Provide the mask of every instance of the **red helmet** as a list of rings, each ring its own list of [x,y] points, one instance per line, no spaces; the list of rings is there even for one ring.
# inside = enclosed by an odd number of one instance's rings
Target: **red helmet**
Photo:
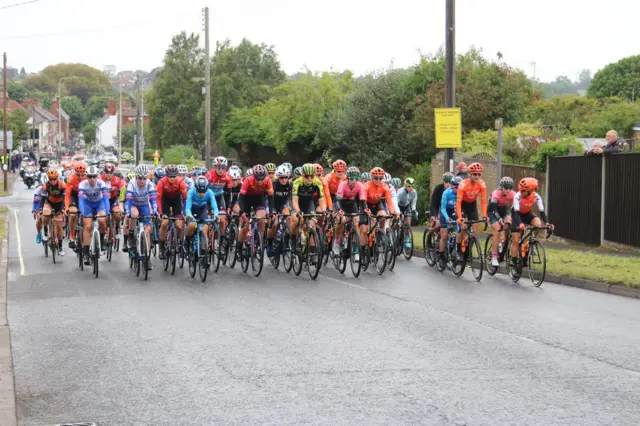
[[[103,168],[105,174],[109,174],[110,175],[114,173],[115,168],[114,164],[110,163],[105,163],[104,168],[104,170]]]
[[[484,168],[482,164],[478,163],[472,163],[472,164],[468,166],[468,172],[471,173],[482,173]]]
[[[323,167],[318,163],[314,163],[314,165],[316,173],[317,176],[321,176],[323,173]]]
[[[83,161],[79,161],[75,163],[74,168],[75,172],[79,174],[85,174],[86,172],[87,167],[85,163]]]
[[[342,172],[346,171],[347,165],[343,160],[339,159],[335,161],[334,161],[332,165],[332,166],[335,171]]]
[[[524,178],[519,181],[518,187],[519,191],[533,191],[537,190],[538,186],[538,180],[534,178]]]
[[[372,178],[379,177],[384,178],[385,174],[385,172],[382,168],[378,167],[374,167],[370,172]]]
[[[456,165],[456,170],[458,170],[458,171],[462,169],[467,168],[467,164],[464,162],[459,162],[457,166]]]

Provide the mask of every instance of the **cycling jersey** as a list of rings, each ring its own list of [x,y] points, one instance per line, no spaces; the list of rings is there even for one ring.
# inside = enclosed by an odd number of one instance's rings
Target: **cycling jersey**
[[[207,172],[205,176],[209,182],[209,187],[216,196],[223,194],[225,188],[230,188],[232,182],[231,178],[225,170],[220,176],[217,172],[213,169]]]
[[[262,195],[266,192],[270,196],[274,196],[273,185],[272,180],[267,178],[261,181],[257,181],[253,175],[252,175],[244,179],[240,192],[240,195],[248,195],[252,196],[257,195]]]
[[[341,179],[335,172],[336,171],[331,172],[325,176],[326,181],[327,181],[329,192],[331,194],[336,194],[341,183],[342,182],[347,180],[347,178],[346,174],[343,174]]]
[[[395,187],[389,185],[390,192],[393,206],[395,211],[399,213],[400,209],[398,205],[397,193]]]
[[[65,207],[68,209],[70,205],[73,197],[73,201],[76,202],[78,195],[79,184],[86,179],[86,175],[81,178],[75,172],[68,176],[66,184],[67,188],[65,195]]]
[[[95,185],[91,185],[88,180],[82,181],[79,186],[78,192],[79,206],[83,216],[90,216],[103,210],[107,215],[110,213],[109,192],[105,182],[97,178]]]
[[[42,187],[37,187],[34,193],[32,209],[32,211],[39,211],[41,208],[41,195]]]
[[[327,203],[327,208],[331,210],[332,208],[332,200],[330,196],[330,192],[327,181],[324,177],[318,177],[323,186],[323,192],[326,196],[325,197],[326,205]],[[315,199],[319,196],[315,195],[314,197]]]
[[[186,176],[183,178],[188,191],[193,188],[195,184],[193,179],[190,177],[186,177]]]
[[[375,205],[384,199],[391,213],[395,213],[393,202],[391,197],[391,193],[389,187],[386,183],[382,182],[377,186],[373,181],[370,181],[365,184],[366,198],[367,204],[371,205]]]
[[[273,181],[268,177],[260,181],[256,180],[254,174],[244,179],[238,197],[238,203],[243,212],[249,213],[252,207],[256,211],[271,207],[274,205],[274,199]],[[265,192],[267,196],[265,200]]]
[[[445,218],[445,222],[449,221],[456,210],[457,198],[457,193],[455,188],[451,187],[445,190],[442,195],[440,206],[440,214]]]
[[[43,184],[40,191],[41,203],[43,204],[47,201],[51,203],[60,204],[64,201],[65,197],[66,189],[65,183],[58,179],[58,183],[54,186],[50,182]]]
[[[458,219],[462,217],[462,203],[475,203],[479,195],[481,198],[481,208],[483,217],[487,217],[487,202],[486,185],[482,179],[480,179],[475,183],[469,178],[462,181],[458,188],[458,196],[456,206],[456,211]]]
[[[324,187],[321,181],[316,177],[314,177],[310,185],[305,184],[303,177],[299,177],[293,182],[292,193],[292,197],[308,198],[312,198],[316,197],[320,199],[324,199]]]
[[[149,204],[151,204],[151,211],[154,215],[157,211],[157,193],[153,184],[147,179],[141,188],[138,185],[137,180],[132,180],[127,187],[125,202],[125,211],[129,214],[131,211],[131,207],[134,206],[140,211],[141,207],[145,212],[148,208]],[[147,215],[143,214],[141,215],[145,216]]]
[[[127,185],[126,183],[120,190],[119,195],[119,200],[120,202],[124,202],[126,197]]]
[[[276,180],[273,185],[274,187],[274,205],[277,211],[281,211],[284,206],[287,206],[290,200],[292,192],[292,182],[288,180],[286,184],[282,184],[279,180]]]
[[[399,207],[404,208],[407,206],[410,206],[410,211],[415,212],[417,211],[417,192],[414,188],[410,193],[404,186],[397,191],[397,203]]]
[[[100,175],[99,179],[105,182],[110,194],[109,198],[112,199],[117,198],[120,193],[121,189],[126,186],[123,180],[113,175],[108,181],[104,175]]]
[[[489,206],[489,210],[493,220],[498,221],[503,218],[507,216],[507,213],[514,200],[515,192],[510,189],[506,195],[504,195],[501,189],[495,189],[491,194],[490,202]]]
[[[172,183],[169,178],[165,176],[158,183],[156,188],[158,211],[161,215],[165,210],[168,215],[170,213],[167,208],[173,207],[174,215],[177,215],[181,213],[182,200],[186,200],[188,191],[185,183],[180,177],[176,177]]]
[[[186,206],[185,209],[186,216],[204,218],[204,214],[197,214],[203,212],[209,204],[213,212],[215,218],[219,213],[214,193],[208,188],[203,197],[199,196],[195,188],[192,189],[187,192]]]
[[[228,199],[227,206],[229,207],[233,207],[236,203],[237,205],[239,195],[242,185],[242,181],[239,181],[237,185],[229,188],[227,188],[227,193]]]
[[[335,200],[334,209],[336,212],[344,209],[345,205],[352,204],[359,201],[361,210],[366,209],[366,193],[364,185],[362,182],[356,182],[352,189],[346,180],[340,182],[335,195],[336,199]]]
[[[544,213],[544,205],[542,199],[539,194],[535,192],[531,192],[526,198],[519,192],[514,196],[513,203],[513,210],[525,214],[530,213],[535,203],[541,213]]]

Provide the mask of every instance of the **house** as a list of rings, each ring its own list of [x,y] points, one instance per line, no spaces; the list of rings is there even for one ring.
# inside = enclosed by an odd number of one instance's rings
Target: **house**
[[[125,109],[123,105],[123,127],[128,127],[135,126],[136,122],[137,114],[137,109],[133,108]],[[149,122],[149,116],[145,111],[143,119],[143,122]]]
[[[26,122],[30,127],[36,130],[35,135],[31,135],[32,137],[28,142],[30,148],[34,148],[37,150],[44,150],[53,147],[55,140],[54,136],[56,132],[58,118],[41,106],[33,105],[30,112],[30,117]]]
[[[628,141],[630,146],[631,151],[632,150],[636,147],[640,146],[640,121],[636,122],[632,125],[632,131],[631,140]]]
[[[8,99],[7,100],[7,109],[8,113],[10,113],[16,110],[21,110],[26,112],[26,109],[16,101],[9,98],[5,92],[0,92],[0,106],[4,106],[5,95]]]
[[[104,147],[113,146],[116,144],[118,132],[118,117],[116,105],[116,100],[109,100],[106,114],[95,123],[96,127],[96,145]]]
[[[60,117],[61,121],[61,127],[55,131],[61,131],[63,135],[62,137],[62,141],[68,141],[70,133],[70,117],[59,105],[59,101],[57,98],[52,101],[51,112],[55,117]]]

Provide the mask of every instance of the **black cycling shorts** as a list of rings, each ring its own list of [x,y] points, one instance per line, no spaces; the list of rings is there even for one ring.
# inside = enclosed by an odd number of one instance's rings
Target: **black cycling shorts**
[[[226,214],[226,205],[225,200],[224,193],[220,194],[215,196],[215,197],[218,209],[221,215],[222,214]]]
[[[168,197],[162,197],[162,211],[164,215],[171,217],[182,217],[182,200],[180,196],[170,198]]]
[[[472,221],[477,221],[478,219],[477,203],[475,202],[469,203],[462,201],[461,206],[461,210],[463,215],[467,220]]]
[[[513,222],[511,228],[511,233],[517,233],[521,232],[519,226],[521,223],[527,225],[532,225],[532,222],[537,216],[531,211],[527,213],[520,213],[519,218],[514,214],[512,209],[512,214]]]
[[[255,213],[260,210],[266,210],[266,201],[264,193],[259,195],[244,195],[244,209],[245,207],[244,213],[250,214],[252,207]]]

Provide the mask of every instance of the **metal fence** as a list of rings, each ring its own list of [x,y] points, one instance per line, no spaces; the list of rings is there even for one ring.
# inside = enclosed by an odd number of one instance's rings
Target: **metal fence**
[[[605,181],[604,240],[640,247],[640,202],[640,198],[635,192],[635,187],[640,181],[640,153],[630,153],[626,154],[610,156],[605,158]]]

